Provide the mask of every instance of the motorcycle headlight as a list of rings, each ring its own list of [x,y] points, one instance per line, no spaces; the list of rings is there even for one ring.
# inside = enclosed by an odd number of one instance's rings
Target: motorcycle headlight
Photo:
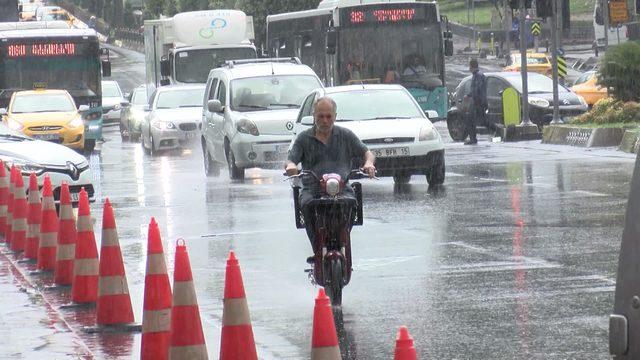
[[[3,162],[7,168],[11,168],[11,166],[15,166],[19,168],[23,176],[29,176],[33,172],[38,176],[45,172],[45,168],[39,164],[22,159],[9,157],[0,157]]]
[[[253,121],[246,119],[242,119],[237,122],[236,126],[238,131],[242,133],[250,134],[255,136],[259,136],[259,132],[257,127],[255,123]]]
[[[419,136],[419,141],[426,141],[433,140],[437,139],[438,135],[435,129],[432,125],[426,125],[421,128]]]
[[[528,101],[530,105],[538,107],[545,108],[549,107],[550,104],[548,100],[540,98],[534,97],[529,97]]]
[[[23,126],[19,121],[9,118],[7,124],[10,129],[14,130],[19,131],[23,129]]]
[[[75,119],[71,120],[68,124],[70,127],[75,128],[79,127],[84,125],[83,121],[81,117],[76,117]]]
[[[340,191],[340,182],[336,179],[328,179],[326,182],[326,191],[329,196],[337,196]]]

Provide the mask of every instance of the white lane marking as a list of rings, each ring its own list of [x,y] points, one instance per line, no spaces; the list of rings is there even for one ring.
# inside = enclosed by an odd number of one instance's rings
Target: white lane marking
[[[380,258],[358,259],[354,264],[354,270],[364,271],[371,270],[391,265],[409,261],[415,259],[422,257],[422,255],[417,255],[415,256],[391,257]]]
[[[605,197],[610,195],[602,193],[597,192],[593,192],[584,190],[574,190],[570,193],[586,195],[586,196]]]

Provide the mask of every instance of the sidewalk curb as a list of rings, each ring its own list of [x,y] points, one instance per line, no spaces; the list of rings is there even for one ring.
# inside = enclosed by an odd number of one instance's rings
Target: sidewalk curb
[[[549,125],[544,127],[543,131],[542,144],[568,145],[582,147],[606,147],[619,146],[626,130],[622,128],[586,128],[567,125]]]

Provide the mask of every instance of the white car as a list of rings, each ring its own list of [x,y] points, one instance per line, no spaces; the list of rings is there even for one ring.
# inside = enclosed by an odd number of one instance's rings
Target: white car
[[[89,196],[90,201],[94,201],[94,188],[92,182],[92,173],[86,158],[75,151],[62,145],[46,141],[36,140],[10,129],[4,125],[0,123],[0,158],[9,169],[13,164],[21,168],[26,186],[28,186],[30,173],[34,172],[37,176],[39,186],[43,186],[45,175],[49,175],[51,180],[55,199],[58,203],[60,195],[60,189],[63,181],[69,184],[72,202],[77,205],[80,190],[84,187]]]
[[[145,106],[144,110],[148,112],[141,124],[141,141],[145,152],[152,155],[161,150],[168,150],[178,148],[190,141],[195,140],[199,137],[200,133],[202,114],[202,101],[204,94],[204,85],[172,85],[157,88],[151,96],[150,105]]]
[[[103,119],[104,123],[120,122],[122,103],[127,102],[119,85],[116,81],[107,80],[103,80],[101,84],[102,86],[102,97]]]
[[[203,112],[202,143],[206,176],[218,176],[221,164],[228,163],[230,179],[242,179],[246,168],[258,167],[262,168],[281,167],[286,157],[296,116],[305,94],[316,88],[322,87],[322,83],[311,68],[301,64],[297,58],[283,58],[279,59],[255,59],[228,61],[225,66],[211,70],[208,78]]]
[[[296,134],[314,125],[313,112],[313,103],[317,98],[325,96],[332,98],[336,102],[337,108],[336,125],[352,130],[368,147],[376,157],[376,167],[378,176],[393,176],[395,183],[408,183],[412,175],[425,175],[430,186],[442,185],[445,178],[444,144],[440,135],[428,117],[437,118],[437,113],[427,110],[429,117],[423,112],[419,105],[407,90],[399,85],[353,85],[317,89],[307,96],[299,113],[294,129]]]

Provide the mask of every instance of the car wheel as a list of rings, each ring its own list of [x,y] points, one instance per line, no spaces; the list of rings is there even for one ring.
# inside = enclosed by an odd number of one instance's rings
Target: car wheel
[[[90,154],[94,151],[96,143],[96,140],[94,139],[85,139],[84,144],[84,149],[85,153]]]
[[[143,149],[145,154],[147,155],[151,155],[150,149],[147,146],[146,140],[144,136],[141,135],[141,145]]]
[[[203,156],[204,161],[205,175],[208,177],[216,177],[220,175],[220,168],[219,164],[212,159],[210,154],[206,146],[206,144],[203,140],[202,144]]]
[[[227,160],[229,172],[229,175],[232,180],[240,180],[244,179],[245,172],[243,168],[240,168],[236,166],[235,161],[235,157],[233,151],[228,145],[227,150]]]
[[[393,177],[394,183],[399,184],[406,184],[410,182],[411,176],[411,175],[403,173],[396,173],[398,174],[394,174]]]
[[[467,136],[466,125],[464,122],[463,116],[460,114],[452,114],[447,117],[447,121],[448,131],[451,137],[455,141],[463,141]]]
[[[127,133],[122,123],[120,121],[119,125],[119,129],[121,137],[121,139],[123,142],[130,139],[130,136],[125,134]]]
[[[150,149],[149,151],[151,156],[157,156],[157,152],[158,152],[155,148],[155,143],[153,138],[151,134],[149,137],[150,141],[149,147]]]
[[[428,171],[426,176],[429,187],[439,186],[443,184],[445,179],[445,161],[444,154],[445,153],[441,152],[436,155],[432,157],[432,166]]]

